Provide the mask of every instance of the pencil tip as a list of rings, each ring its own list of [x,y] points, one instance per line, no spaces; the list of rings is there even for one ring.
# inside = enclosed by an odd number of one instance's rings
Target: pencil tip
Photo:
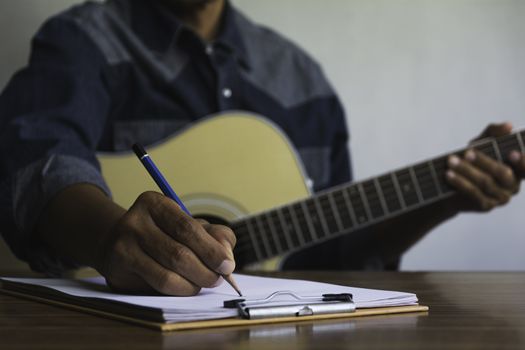
[[[233,288],[239,295],[240,296],[242,296],[242,294],[235,281],[231,275],[224,276],[223,274],[223,277]]]

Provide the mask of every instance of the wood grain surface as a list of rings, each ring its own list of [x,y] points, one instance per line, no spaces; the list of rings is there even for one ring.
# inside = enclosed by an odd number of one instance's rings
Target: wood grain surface
[[[414,292],[418,295],[421,303],[430,307],[430,313],[383,316],[374,316],[352,319],[297,323],[165,333],[44,304],[0,294],[0,349],[90,349],[99,348],[124,349],[248,349],[525,349],[525,273],[519,272],[493,273],[469,272],[442,273],[438,272],[419,273],[373,272],[270,272],[263,275],[306,279],[369,288],[378,288]]]

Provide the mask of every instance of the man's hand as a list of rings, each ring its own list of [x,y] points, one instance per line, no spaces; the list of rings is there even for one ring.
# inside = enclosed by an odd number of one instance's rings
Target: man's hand
[[[521,180],[525,177],[525,155],[515,150],[507,154],[502,154],[503,158],[507,160],[509,165],[497,161],[474,149],[468,149],[462,157],[452,156],[448,159],[449,170],[445,173],[449,184],[462,194],[464,199],[459,205],[459,210],[468,211],[488,211],[498,206],[506,204],[519,190]],[[502,124],[490,124],[475,141],[483,138],[504,136],[511,133],[513,126],[509,123]]]
[[[233,232],[227,226],[209,224],[205,222],[196,220],[184,213],[174,201],[157,192],[146,192],[141,194],[133,205],[122,217],[102,244],[101,255],[97,260],[98,264],[97,269],[105,276],[108,283],[113,289],[126,292],[147,292],[153,289],[161,293],[171,295],[195,295],[203,287],[214,287],[221,283],[222,279],[219,274],[231,274],[235,267],[232,250],[236,242]]]

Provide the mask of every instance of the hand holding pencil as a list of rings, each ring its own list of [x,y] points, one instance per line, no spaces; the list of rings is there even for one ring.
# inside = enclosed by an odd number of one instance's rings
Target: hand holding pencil
[[[169,207],[173,209],[174,219],[173,226],[174,230],[170,230],[166,233],[176,239],[181,239],[188,249],[173,243],[177,257],[187,260],[179,262],[184,266],[193,263],[197,266],[203,262],[222,276],[235,290],[240,295],[242,295],[231,275],[235,267],[234,259],[232,250],[235,244],[235,237],[232,231],[224,225],[212,225],[206,222],[200,222],[193,219],[189,211],[180,199],[141,145],[135,144],[133,149],[137,156],[143,164],[150,175],[161,189],[165,196],[177,203],[179,210],[174,207],[174,203],[170,203]],[[210,250],[211,246],[216,246],[221,243],[226,249],[227,257],[221,261],[219,265],[213,263],[214,259],[213,255],[221,257],[220,249],[217,254],[214,254],[214,249]],[[197,282],[202,278],[194,275],[189,277],[187,273],[180,276],[187,278],[191,282],[201,287],[209,286]],[[165,268],[178,270],[182,268],[176,264],[170,263],[171,259],[167,258],[167,263],[163,264]],[[219,277],[212,287],[221,281]],[[186,215],[180,214],[181,209]],[[202,268],[201,273],[206,274]],[[190,253],[196,253],[196,256]]]
[[[217,286],[225,279],[234,285],[230,277],[235,268],[233,249],[237,241],[232,230],[226,226],[210,224],[196,219],[186,213],[181,205],[177,204],[176,200],[157,192],[143,192],[128,210],[119,209],[119,218],[101,238],[93,252],[96,269],[105,277],[108,284],[114,291],[135,294],[144,294],[159,293],[169,295],[184,296],[195,295],[203,288],[209,288]]]

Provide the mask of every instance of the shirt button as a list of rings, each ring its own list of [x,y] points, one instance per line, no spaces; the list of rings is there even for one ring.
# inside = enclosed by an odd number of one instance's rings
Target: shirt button
[[[207,45],[205,48],[205,53],[208,55],[212,55],[214,50],[212,45]]]
[[[232,92],[231,89],[228,88],[224,88],[222,91],[223,96],[226,98],[230,98],[232,96]]]

